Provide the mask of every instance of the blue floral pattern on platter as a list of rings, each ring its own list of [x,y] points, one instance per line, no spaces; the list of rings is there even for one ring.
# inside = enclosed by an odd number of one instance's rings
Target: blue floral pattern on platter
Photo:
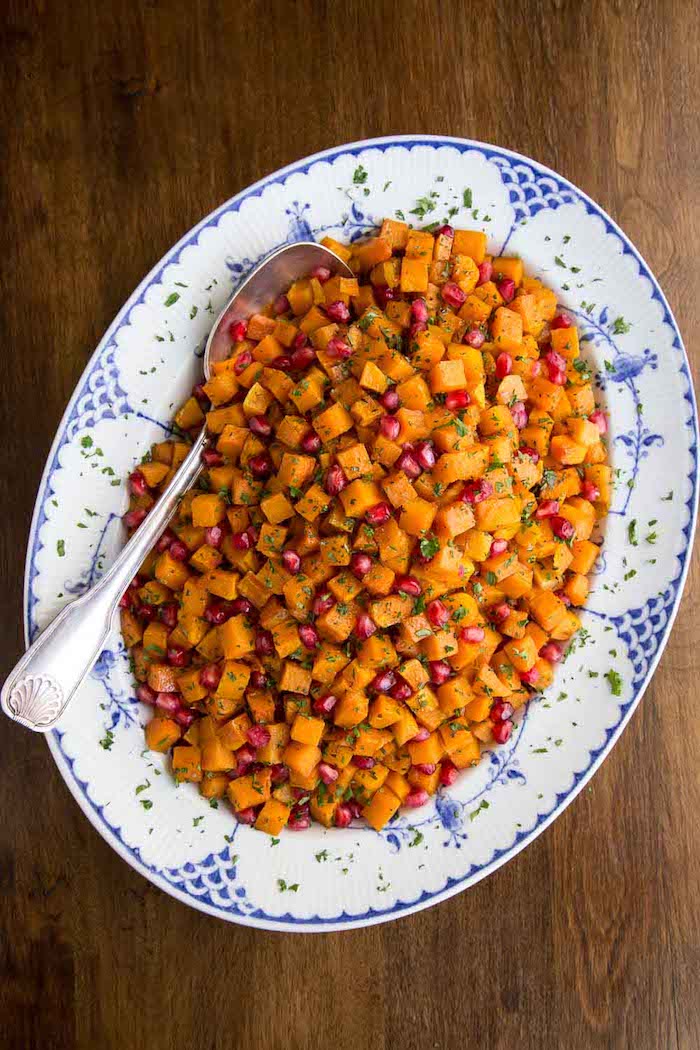
[[[441,207],[465,197],[454,223],[486,228],[495,251],[522,254],[531,270],[547,256],[546,244],[564,231],[564,214],[590,226],[590,238],[632,270],[630,287],[639,288],[638,316],[653,307],[658,317],[656,338],[628,338],[609,285],[601,284],[609,301],[597,307],[582,301],[560,281],[562,304],[577,317],[585,355],[594,369],[601,398],[612,408],[611,457],[621,474],[585,623],[596,643],[590,659],[602,675],[613,651],[624,661],[624,689],[619,700],[608,699],[605,714],[591,707],[574,722],[570,706],[583,700],[560,689],[570,678],[579,689],[581,676],[570,655],[563,678],[525,711],[508,746],[489,752],[478,769],[411,819],[403,813],[379,834],[363,827],[305,837],[286,835],[270,856],[268,886],[260,874],[262,836],[236,826],[219,811],[206,816],[218,829],[204,834],[197,793],[174,792],[163,772],[143,756],[139,725],[144,715],[132,694],[125,652],[116,634],[96,664],[89,682],[100,722],[90,745],[72,721],[51,735],[50,747],[71,791],[99,831],[132,866],[187,903],[235,921],[278,929],[325,930],[382,921],[441,900],[492,871],[538,834],[580,790],[619,735],[657,662],[680,598],[696,515],[696,418],[694,398],[680,336],[659,287],[636,251],[601,210],[561,177],[508,151],[460,140],[399,137],[342,147],[291,166],[226,203],[183,239],[135,292],[94,355],[61,424],[41,485],[28,550],[26,629],[29,638],[57,611],[56,602],[80,593],[98,578],[119,545],[119,488],[106,491],[64,569],[52,550],[66,517],[54,507],[76,481],[88,434],[105,443],[122,421],[128,441],[113,440],[111,456],[124,455],[118,468],[91,462],[95,477],[119,475],[144,449],[149,436],[170,431],[168,403],[149,404],[146,371],[133,364],[152,327],[160,326],[152,347],[160,354],[177,352],[174,371],[194,375],[211,319],[240,278],[280,243],[326,235],[351,242],[371,231],[386,211],[411,208],[419,198],[442,221]],[[668,515],[668,532],[658,552],[665,569],[659,574],[650,555],[638,570],[628,570],[620,539],[641,513],[638,494],[643,490],[654,521]],[[101,733],[122,764],[143,776],[158,807],[177,794],[177,807],[167,810],[168,842],[131,782],[118,785],[131,799],[116,805],[116,786],[105,781],[107,757],[96,743]],[[167,292],[192,286],[195,271],[201,297],[189,307],[192,329],[163,309]],[[662,371],[677,403],[667,419],[641,410]],[[648,479],[674,474],[675,502],[646,496]],[[571,726],[596,723],[584,742],[559,738],[565,713]],[[479,185],[481,217],[469,216],[463,184]],[[223,249],[214,240],[229,222],[245,223]],[[316,872],[335,887],[319,905]],[[176,808],[195,814],[191,829],[180,828]],[[174,863],[169,859],[178,833],[184,842]],[[168,396],[176,400],[191,380],[186,378]],[[384,199],[393,180],[397,197]],[[213,845],[220,829],[227,844]],[[217,275],[204,284],[206,266]],[[256,223],[264,225],[264,238],[253,230]],[[618,647],[603,651],[601,641]],[[399,883],[409,866],[410,880]],[[335,879],[325,878],[330,863]]]

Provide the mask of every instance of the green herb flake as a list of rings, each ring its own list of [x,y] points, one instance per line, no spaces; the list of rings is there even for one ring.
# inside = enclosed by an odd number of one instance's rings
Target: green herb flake
[[[622,695],[622,687],[623,681],[621,675],[615,670],[612,669],[605,673],[603,677],[607,680],[613,695],[618,697]]]
[[[173,292],[168,296],[164,302],[164,304],[167,308],[173,305],[180,299],[180,293]]]

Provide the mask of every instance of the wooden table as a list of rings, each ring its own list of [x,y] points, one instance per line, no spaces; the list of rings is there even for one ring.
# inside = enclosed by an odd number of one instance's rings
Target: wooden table
[[[37,484],[58,420],[91,351],[126,296],[171,244],[211,208],[265,173],[325,146],[388,132],[446,132],[506,145],[549,164],[586,190],[622,224],[661,280],[693,355],[698,354],[700,234],[698,147],[700,136],[700,17],[692,0],[642,2],[390,3],[167,0],[9,0],[2,26],[0,153],[2,168],[1,270],[3,441],[1,562],[5,596],[1,671],[8,671],[21,651],[21,580],[26,538]],[[313,938],[257,932],[208,919],[167,897],[125,865],[88,824],[70,797],[41,739],[2,720],[0,733],[0,1045],[8,1050],[205,1048],[403,1050],[450,1047],[681,1050],[700,1048],[700,861],[697,688],[700,659],[698,564],[696,559],[675,629],[648,693],[615,751],[588,788],[543,837],[493,877],[438,907],[389,925]]]

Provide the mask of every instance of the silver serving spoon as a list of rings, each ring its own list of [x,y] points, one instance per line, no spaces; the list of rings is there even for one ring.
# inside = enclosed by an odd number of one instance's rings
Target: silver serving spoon
[[[149,551],[168,523],[185,491],[194,483],[202,468],[202,452],[210,441],[204,428],[174,477],[107,573],[93,588],[67,606],[45,630],[24,655],[5,681],[0,697],[3,710],[11,718],[34,731],[45,732],[56,724],[94,664],[112,628],[119,601]],[[239,287],[215,322],[207,341],[204,357],[204,376],[209,380],[212,364],[229,356],[230,342],[225,333],[233,320],[245,319],[268,304],[294,281],[308,275],[316,266],[323,265],[334,274],[352,277],[352,272],[340,258],[321,245],[309,242],[298,242],[281,247],[259,265]]]

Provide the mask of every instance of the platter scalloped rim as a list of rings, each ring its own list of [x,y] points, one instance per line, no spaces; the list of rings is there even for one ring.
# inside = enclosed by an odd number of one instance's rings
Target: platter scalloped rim
[[[75,704],[47,740],[61,774],[87,817],[120,856],[156,885],[190,906],[229,921],[276,930],[315,932],[354,928],[397,918],[439,902],[480,880],[511,859],[549,825],[585,785],[619,738],[655,669],[675,616],[686,576],[697,514],[697,412],[687,359],[671,310],[645,261],[606,213],[568,181],[535,161],[496,146],[440,136],[408,135],[369,140],[329,149],[273,173],[226,202],[186,234],[139,285],[107,331],[83,373],[58,429],[39,488],[30,534],[25,577],[25,634],[29,641],[65,603],[97,579],[123,542],[118,519],[126,500],[117,480],[167,427],[173,405],[192,383],[210,321],[244,272],[282,242],[331,234],[350,240],[367,233],[382,216],[400,210],[418,225],[445,218],[488,231],[490,251],[509,249],[556,289],[564,306],[575,313],[602,402],[611,412],[610,450],[618,479],[582,640],[547,693],[528,707],[507,747],[489,752],[483,762],[411,819],[403,815],[378,834],[366,828],[281,834],[279,843],[234,823],[226,807],[208,808],[190,784],[174,791],[160,758],[143,752],[141,707],[135,700],[123,647],[115,631]]]

